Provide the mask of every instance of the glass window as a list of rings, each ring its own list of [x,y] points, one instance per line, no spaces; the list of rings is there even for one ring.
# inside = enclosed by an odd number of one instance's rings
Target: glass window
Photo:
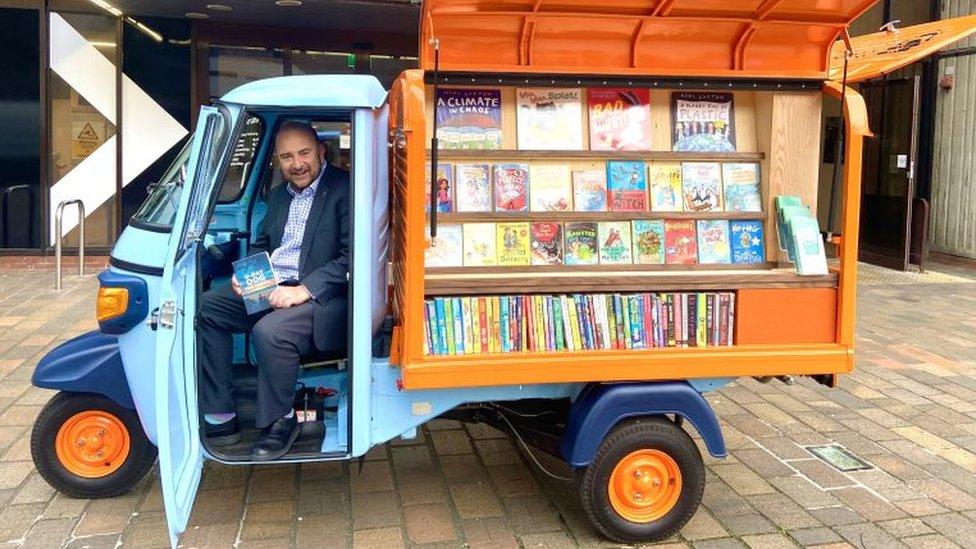
[[[210,47],[209,61],[210,91],[211,99],[219,98],[236,87],[255,80],[284,75],[283,51],[279,49],[272,49],[257,47],[243,47],[215,45]]]
[[[257,116],[249,116],[238,138],[221,186],[218,198],[219,202],[232,202],[238,199],[246,184],[247,178],[250,173],[256,150],[264,132],[264,122]]]
[[[177,259],[185,252],[191,243],[203,234],[207,223],[207,213],[218,166],[221,158],[221,152],[226,141],[226,117],[217,113],[210,113],[202,123],[206,124],[202,136],[203,143],[200,148],[198,158],[193,176],[193,185],[191,191],[182,242],[177,253]]]
[[[149,196],[132,218],[136,225],[143,224],[155,228],[168,229],[172,227],[178,207],[182,190],[187,177],[187,167],[192,141],[188,141],[173,163],[166,171],[158,184],[150,185]]]
[[[401,57],[382,55],[370,55],[370,72],[378,79],[385,89],[389,89],[397,76],[404,71],[410,69],[418,68],[418,58],[406,56]]]
[[[311,74],[336,74],[353,73],[355,69],[355,62],[353,54],[346,52],[312,51],[293,50],[291,54],[292,74],[298,75]]]

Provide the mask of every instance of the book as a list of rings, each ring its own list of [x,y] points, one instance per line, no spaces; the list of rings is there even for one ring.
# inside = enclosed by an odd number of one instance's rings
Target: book
[[[449,212],[453,211],[454,190],[455,185],[454,170],[454,166],[449,163],[438,163],[437,168],[437,182],[436,205],[438,212]],[[430,212],[431,201],[429,185],[425,185],[426,195],[425,207],[427,212]],[[430,175],[431,165],[428,161],[426,165],[426,173]]]
[[[630,221],[600,221],[598,225],[598,240],[599,260],[600,264],[632,264],[631,233]]]
[[[610,203],[609,211],[647,211],[647,175],[646,165],[641,161],[607,161],[607,185]]]
[[[725,264],[731,262],[731,254],[729,224],[728,220],[697,220],[698,252],[699,264]]]
[[[261,252],[233,262],[234,275],[241,289],[241,294],[248,316],[271,308],[268,297],[278,286],[277,277],[270,260],[270,255],[266,252]]]
[[[497,265],[502,266],[519,266],[530,265],[530,245],[529,222],[498,222],[496,226],[496,243]]]
[[[694,152],[736,152],[733,93],[725,92],[671,92],[672,140],[672,150]]]
[[[492,210],[491,174],[488,164],[478,164],[458,163],[455,167],[455,212],[488,212]]]
[[[484,223],[466,223],[462,224],[463,242],[463,266],[493,266],[497,264],[496,240],[496,230],[495,223],[488,222]]]
[[[432,239],[427,232],[427,246],[425,250],[425,267],[455,267],[463,265],[463,243],[462,228],[460,224],[438,224],[436,237]]]
[[[591,265],[598,264],[597,223],[589,222],[569,222],[565,224],[564,237],[564,264],[569,265]]]
[[[684,200],[684,210],[688,212],[722,211],[722,194],[721,173],[719,163],[707,162],[684,162],[682,166],[682,184]]]
[[[574,210],[582,212],[589,211],[608,211],[606,170],[574,170],[572,173]]]
[[[789,220],[789,228],[793,241],[793,245],[797,274],[805,276],[810,275],[826,275],[828,271],[826,260],[825,250],[821,236],[818,221],[811,216],[795,216]]]
[[[529,164],[529,183],[530,211],[571,211],[573,207],[573,202],[570,171],[568,166],[564,164]]]
[[[697,262],[697,237],[695,221],[691,220],[665,220],[665,264],[693,264]]]
[[[532,222],[530,226],[531,242],[531,265],[558,265],[563,264],[563,243],[562,224],[555,222]]]
[[[663,264],[665,260],[665,225],[663,220],[633,220],[632,225],[632,236],[634,263],[641,264]]]
[[[438,124],[437,135],[440,149],[501,149],[502,138],[501,112],[502,108],[501,89],[439,88],[436,98],[436,116]]]
[[[760,193],[760,172],[758,163],[723,163],[722,168],[722,176],[724,192],[724,211],[762,212],[762,205]]]
[[[679,212],[683,210],[682,173],[682,165],[677,163],[651,163],[649,167],[650,199],[650,210],[658,212]]]
[[[590,149],[604,151],[635,151],[651,149],[651,117],[649,95],[649,90],[642,88],[588,88],[588,104],[590,140]]]
[[[762,220],[732,220],[730,224],[731,263],[763,263],[765,259],[765,250]]]
[[[494,192],[494,205],[496,211],[508,211],[523,212],[528,211],[529,172],[527,164],[502,164],[494,166],[493,172]]]
[[[583,150],[582,111],[582,90],[565,88],[518,88],[516,92],[517,104],[517,144],[519,150]]]

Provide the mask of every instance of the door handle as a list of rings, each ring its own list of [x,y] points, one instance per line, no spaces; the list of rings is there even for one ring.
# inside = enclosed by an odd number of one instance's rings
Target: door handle
[[[150,312],[148,317],[145,322],[148,327],[153,331],[157,330],[159,319],[159,307],[156,307]]]

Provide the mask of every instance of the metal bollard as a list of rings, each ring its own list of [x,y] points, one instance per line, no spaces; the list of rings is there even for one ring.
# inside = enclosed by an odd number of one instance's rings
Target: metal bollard
[[[79,245],[78,249],[79,265],[78,275],[83,277],[84,267],[85,233],[85,210],[83,202],[79,199],[61,201],[56,209],[55,224],[56,241],[55,242],[55,256],[56,266],[55,291],[62,291],[62,219],[65,206],[74,204],[77,205],[79,214]]]

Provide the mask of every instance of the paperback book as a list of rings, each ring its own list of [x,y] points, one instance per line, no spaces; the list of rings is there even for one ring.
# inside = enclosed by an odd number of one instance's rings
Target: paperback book
[[[501,222],[496,224],[496,237],[497,265],[502,266],[525,266],[530,265],[530,239],[528,222]]]
[[[647,188],[646,165],[640,161],[607,161],[607,182],[611,211],[647,211]]]
[[[824,275],[828,274],[825,251],[817,220],[810,216],[794,216],[789,220],[790,231],[793,241],[794,254],[797,273],[804,276],[813,275]]]
[[[555,265],[564,264],[562,224],[555,222],[532,222],[530,227],[531,239],[531,265]]]
[[[765,255],[763,224],[760,220],[734,220],[730,222],[731,263],[741,264],[764,263]]]
[[[684,162],[682,166],[682,183],[684,199],[684,210],[690,212],[722,211],[722,196],[721,173],[719,163],[707,162]]]
[[[279,286],[268,252],[261,252],[233,262],[234,275],[240,286],[243,300],[247,314],[254,314],[272,308],[267,297]]]
[[[436,115],[438,123],[437,135],[440,149],[501,149],[502,143],[501,110],[501,91],[497,89],[469,89],[439,88],[436,100]]]
[[[494,166],[494,202],[496,211],[506,211],[523,212],[528,211],[529,172],[527,164],[502,164]]]
[[[760,192],[760,178],[759,165],[755,163],[724,163],[722,167],[722,176],[724,191],[724,207],[726,211],[761,212],[762,208]]]
[[[631,233],[630,221],[607,221],[598,223],[598,238],[599,260],[600,264],[632,264]]]
[[[589,222],[570,222],[565,224],[565,234],[564,261],[566,265],[591,265],[598,264],[597,223]]]
[[[570,171],[568,166],[563,164],[530,164],[529,169],[529,175],[530,187],[529,191],[530,203],[530,211],[572,211],[572,191]]]
[[[698,240],[698,255],[699,263],[706,264],[725,264],[731,262],[731,255],[729,225],[728,220],[697,220]]]
[[[683,210],[682,171],[682,166],[677,163],[651,163],[649,168],[651,211],[660,212],[679,212]]]
[[[493,266],[497,264],[496,241],[496,230],[495,223],[463,223],[463,263],[464,267],[475,266]]]
[[[663,264],[665,260],[665,226],[663,220],[634,220],[633,225],[633,243],[634,263],[641,264]]]
[[[635,151],[651,149],[650,135],[651,131],[650,117],[649,90],[638,88],[589,88],[587,92],[588,98],[590,145],[591,150],[612,151]]]
[[[592,211],[607,211],[607,183],[605,170],[577,170],[572,172],[574,209],[581,212]]]
[[[735,152],[736,148],[734,120],[733,94],[724,92],[671,92],[671,107],[673,128],[672,147],[674,151],[703,152]]]
[[[427,246],[425,250],[425,267],[457,267],[463,265],[463,243],[462,226],[458,224],[438,224],[436,237],[431,239],[428,231],[427,238]]]
[[[517,102],[517,127],[518,149],[523,150],[579,150],[583,149],[582,114],[582,90],[561,88],[520,88],[516,90]]]
[[[491,187],[490,170],[488,164],[466,164],[460,163],[455,166],[456,183],[455,188],[455,204],[457,212],[491,212],[491,202],[492,198]]]
[[[696,226],[694,220],[665,220],[665,264],[695,264],[698,256]]]

